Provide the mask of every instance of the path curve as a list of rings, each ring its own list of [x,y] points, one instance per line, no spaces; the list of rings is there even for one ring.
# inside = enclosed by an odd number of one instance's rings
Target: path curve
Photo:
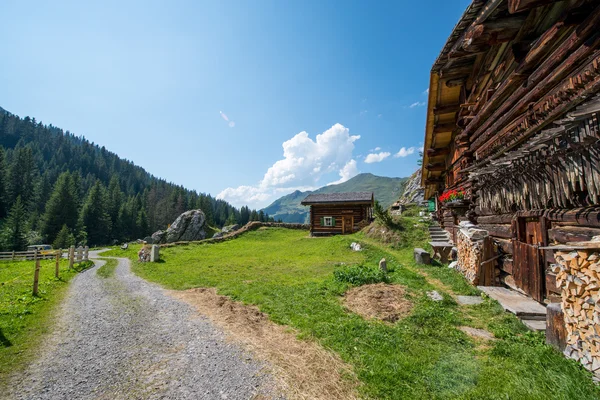
[[[276,398],[272,377],[266,371],[266,366],[232,343],[226,342],[224,333],[186,304],[167,295],[165,290],[136,276],[130,271],[130,260],[120,258],[114,276],[109,278],[100,278],[95,272],[105,261],[95,260],[96,266],[74,277],[59,311],[56,326],[43,344],[41,356],[21,374],[13,379],[8,397],[13,399],[229,399]],[[90,252],[90,257],[98,257],[98,252]]]

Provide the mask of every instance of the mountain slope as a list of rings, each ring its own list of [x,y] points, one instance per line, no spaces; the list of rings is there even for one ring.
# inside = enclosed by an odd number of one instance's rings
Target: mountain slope
[[[407,178],[394,178],[377,176],[369,173],[363,173],[341,184],[325,186],[314,191],[296,191],[280,198],[267,207],[262,210],[277,220],[280,219],[285,222],[305,222],[308,214],[308,208],[300,204],[305,197],[310,194],[368,191],[374,192],[375,198],[386,208],[390,206],[400,195],[403,191]]]

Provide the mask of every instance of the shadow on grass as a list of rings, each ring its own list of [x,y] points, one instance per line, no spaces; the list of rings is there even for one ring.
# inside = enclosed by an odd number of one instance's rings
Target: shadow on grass
[[[7,338],[6,337],[2,331],[1,327],[0,330],[0,344],[4,347],[8,347],[12,346],[12,345],[11,341]]]

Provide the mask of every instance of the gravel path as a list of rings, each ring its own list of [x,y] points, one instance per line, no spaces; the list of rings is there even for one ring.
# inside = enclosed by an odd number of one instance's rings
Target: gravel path
[[[273,380],[265,371],[265,366],[235,345],[226,341],[223,332],[201,317],[187,305],[166,295],[164,290],[133,275],[127,259],[120,259],[114,277],[104,278],[98,277],[95,270],[105,262],[96,260],[96,266],[75,277],[60,311],[55,329],[43,346],[43,353],[25,372],[14,378],[8,398],[15,399],[228,399],[276,398]]]

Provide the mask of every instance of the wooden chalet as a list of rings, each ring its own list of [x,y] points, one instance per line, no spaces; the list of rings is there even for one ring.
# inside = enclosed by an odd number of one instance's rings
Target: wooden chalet
[[[321,236],[339,234],[349,234],[355,232],[361,228],[361,226],[371,221],[373,215],[374,197],[372,192],[348,192],[344,193],[312,194],[306,197],[300,204],[310,207],[310,231],[312,236]]]
[[[557,253],[549,246],[590,240],[600,232],[600,2],[596,0],[474,0],[453,30],[431,70],[421,184],[425,189],[425,198],[448,199],[444,194],[456,190],[464,199],[439,204],[437,213],[441,225],[456,243],[467,221],[489,234],[493,247],[478,268],[491,269],[492,285],[507,285],[542,303],[561,302],[563,310],[570,308],[565,291],[576,297],[575,292],[598,300],[598,289],[581,290],[580,280],[557,280]]]

